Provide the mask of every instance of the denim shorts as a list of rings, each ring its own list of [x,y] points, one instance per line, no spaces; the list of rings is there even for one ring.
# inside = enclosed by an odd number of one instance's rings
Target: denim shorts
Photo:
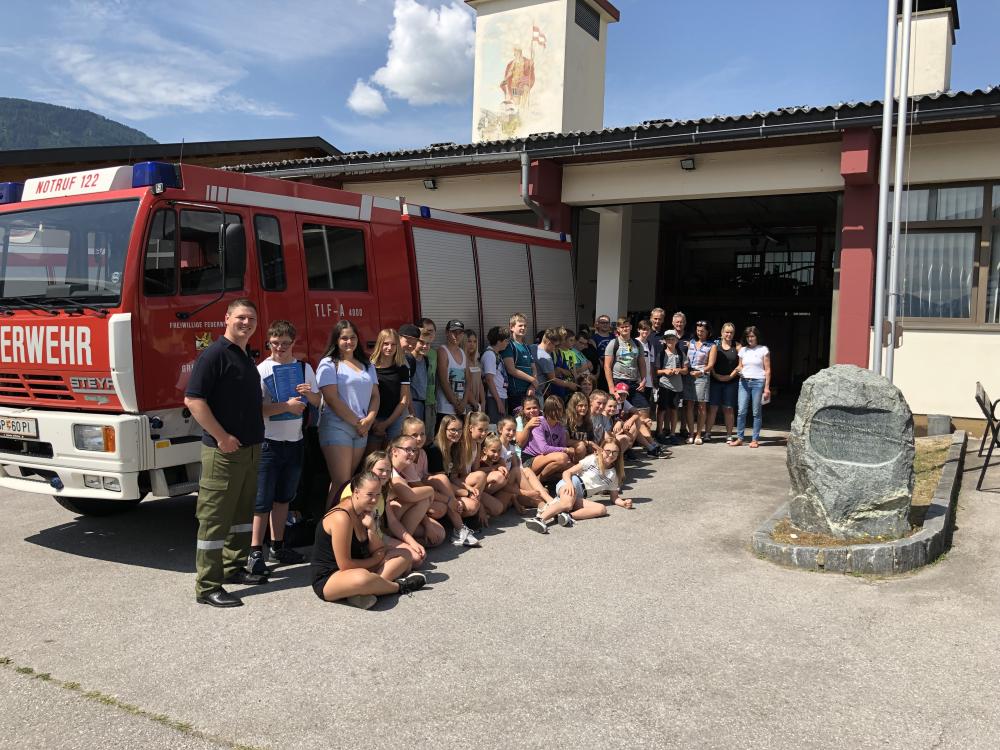
[[[728,381],[724,381],[712,380],[709,401],[710,405],[715,406],[720,406],[735,409],[738,404],[738,394],[739,378]]]
[[[269,513],[274,503],[288,503],[293,499],[297,491],[302,470],[304,453],[304,440],[290,442],[265,439],[262,445],[258,471],[258,481],[255,505],[255,513]]]
[[[572,478],[572,482],[575,492],[575,502],[573,508],[574,510],[582,507],[584,496],[585,498],[585,489],[582,481],[579,476],[573,475]],[[560,491],[565,484],[565,480],[561,479],[555,486],[556,494],[557,498],[560,492]]]
[[[355,428],[340,418],[332,411],[324,410],[322,414],[318,428],[319,441],[321,446],[337,446],[359,448],[363,449],[367,443],[367,437],[359,436]]]

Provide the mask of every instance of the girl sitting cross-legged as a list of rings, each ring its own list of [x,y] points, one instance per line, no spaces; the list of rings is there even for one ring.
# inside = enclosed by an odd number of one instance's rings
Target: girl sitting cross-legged
[[[431,486],[411,484],[412,478],[418,476],[414,467],[419,450],[414,437],[401,434],[391,442],[389,452],[392,468],[391,486],[393,497],[389,506],[399,514],[402,525],[412,535],[423,538],[431,546],[436,546],[444,540],[446,530],[438,523],[428,518],[428,512],[436,492]]]
[[[381,480],[371,472],[357,474],[351,482],[351,494],[329,510],[317,526],[311,566],[313,590],[320,599],[331,602],[342,601],[365,610],[374,605],[378,596],[407,593],[421,588],[427,582],[423,574],[411,572],[412,560],[408,552],[400,548],[389,550],[375,531],[377,523],[373,514],[381,495]]]
[[[563,472],[563,478],[557,485],[558,500],[543,507],[535,518],[525,521],[528,528],[539,533],[548,534],[548,524],[554,519],[562,526],[571,527],[578,521],[604,516],[607,512],[606,506],[588,498],[607,493],[615,504],[624,508],[632,508],[632,501],[621,496],[620,488],[624,478],[624,468],[620,447],[612,435],[606,435],[598,451]]]

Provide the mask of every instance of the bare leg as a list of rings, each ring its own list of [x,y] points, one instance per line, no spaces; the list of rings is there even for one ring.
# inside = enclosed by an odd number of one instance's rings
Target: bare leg
[[[330,491],[328,497],[328,506],[334,492],[338,490],[345,484],[350,481],[356,462],[352,463],[354,459],[354,449],[350,446],[321,446],[331,480]]]
[[[573,519],[578,521],[591,519],[601,517],[607,514],[607,510],[606,506],[600,503],[584,499],[582,507],[577,510],[570,512]]]

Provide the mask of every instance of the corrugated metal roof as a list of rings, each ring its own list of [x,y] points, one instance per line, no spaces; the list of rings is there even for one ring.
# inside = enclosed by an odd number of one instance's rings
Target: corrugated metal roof
[[[228,169],[245,172],[276,172],[301,169],[378,163],[384,168],[395,162],[426,160],[428,168],[438,159],[461,157],[490,159],[507,154],[514,156],[526,150],[533,155],[571,156],[595,152],[624,152],[655,145],[664,146],[734,139],[762,139],[784,135],[829,132],[858,126],[876,127],[881,125],[882,103],[879,99],[814,106],[803,105],[736,115],[715,115],[695,120],[650,120],[634,125],[567,133],[541,133],[522,138],[466,144],[442,143],[423,148],[376,152],[359,151],[333,156],[237,165]],[[1000,86],[991,86],[970,91],[951,91],[913,97],[910,108],[912,121],[917,123],[1000,116]]]

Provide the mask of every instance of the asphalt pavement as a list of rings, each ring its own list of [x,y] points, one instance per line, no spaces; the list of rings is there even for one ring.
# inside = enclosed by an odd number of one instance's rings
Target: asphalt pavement
[[[1000,469],[992,470],[983,493],[974,490],[978,461],[968,460],[953,551],[935,565],[898,579],[880,580],[779,568],[752,555],[751,532],[783,501],[789,486],[781,440],[755,450],[712,444],[676,447],[673,459],[645,463],[631,470],[636,508],[540,536],[510,517],[486,533],[481,549],[441,548],[432,552],[428,587],[409,597],[387,598],[370,612],[319,602],[308,585],[308,566],[279,568],[266,587],[232,587],[248,605],[231,611],[195,605],[193,582],[195,525],[193,497],[143,503],[131,514],[109,519],[77,518],[43,496],[4,492],[0,563],[5,574],[0,614],[0,729],[0,747],[66,748],[343,747],[654,748],[997,748],[1000,744],[995,692],[1000,676],[996,530],[1000,525]]]

